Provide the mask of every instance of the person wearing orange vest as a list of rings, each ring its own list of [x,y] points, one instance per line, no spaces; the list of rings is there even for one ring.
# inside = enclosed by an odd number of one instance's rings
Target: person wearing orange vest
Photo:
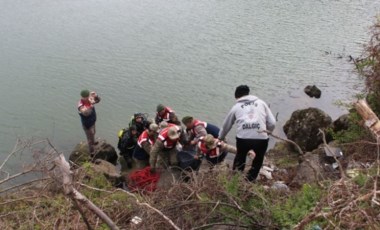
[[[177,149],[176,147],[180,140],[181,133],[182,129],[178,126],[170,126],[161,130],[156,141],[153,146],[150,154],[150,161],[151,171],[154,172],[156,168],[157,158],[159,157],[163,167],[166,168],[170,166],[175,166],[178,164],[177,155]]]
[[[175,124],[180,125],[180,122],[179,122],[174,110],[173,110],[169,107],[162,105],[164,104],[158,104],[156,110],[156,119],[155,117],[156,124],[160,124],[162,121],[166,121],[166,122]]]
[[[194,117],[189,116],[185,116],[184,118],[183,116],[182,122],[186,127],[187,132],[189,139],[189,141],[188,139],[190,145],[196,145],[198,142],[199,138],[206,136],[208,134],[210,134],[216,138],[218,137],[219,129],[218,127],[209,123],[192,118]]]
[[[236,148],[233,146],[229,145],[218,139],[213,137],[210,133],[205,136],[199,138],[199,142],[197,143],[196,154],[194,158],[200,160],[204,157],[205,157],[207,161],[211,166],[215,166],[216,164],[220,163],[224,160],[227,155],[228,152],[235,154],[236,154]]]
[[[144,168],[149,165],[149,160],[151,151],[157,137],[158,125],[156,124],[150,124],[148,129],[146,130],[139,136],[136,147],[133,154],[133,157],[136,163],[136,169],[140,169]]]

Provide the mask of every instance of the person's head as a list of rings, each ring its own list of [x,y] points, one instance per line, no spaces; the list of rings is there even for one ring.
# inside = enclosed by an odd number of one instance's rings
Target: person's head
[[[136,124],[137,123],[142,123],[143,121],[143,114],[139,113],[136,113],[134,116]]]
[[[152,136],[156,134],[159,128],[157,124],[153,123],[149,125],[148,132],[149,135]]]
[[[168,135],[169,139],[173,140],[177,140],[179,137],[180,136],[176,128],[177,127],[172,126],[174,127],[170,127],[168,131]]]
[[[211,134],[207,134],[204,138],[204,142],[207,149],[214,149],[216,146],[216,140]]]
[[[250,91],[249,87],[246,85],[238,85],[240,86],[236,87],[235,94],[235,98],[238,99],[244,96],[249,95]]]
[[[156,111],[159,115],[163,115],[165,111],[165,106],[162,104],[158,104],[156,110]]]
[[[164,121],[163,121],[159,124],[159,128],[161,129],[165,129],[164,128],[168,127],[168,122]]]
[[[90,91],[86,89],[85,89],[81,91],[80,94],[82,98],[82,100],[89,101]]]
[[[186,116],[182,118],[182,123],[187,127],[185,128],[189,129],[193,128],[193,119],[194,121],[193,117],[189,116]]]
[[[129,128],[131,135],[135,136],[136,134],[137,136],[137,127],[135,125],[131,125]]]
[[[209,134],[208,134],[203,138],[205,139],[203,139],[207,149],[212,149],[216,148],[216,140],[213,135]]]

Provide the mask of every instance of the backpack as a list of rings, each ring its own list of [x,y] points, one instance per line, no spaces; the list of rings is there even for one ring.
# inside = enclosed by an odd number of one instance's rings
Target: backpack
[[[128,146],[128,142],[130,138],[130,132],[129,134],[128,129],[124,128],[125,129],[121,129],[118,134],[118,138],[119,138],[118,142],[117,147],[122,153],[124,151],[122,150],[126,150]]]

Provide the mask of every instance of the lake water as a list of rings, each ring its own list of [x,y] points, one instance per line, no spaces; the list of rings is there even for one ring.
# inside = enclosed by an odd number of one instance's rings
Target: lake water
[[[311,106],[316,106],[326,111],[335,119],[344,112],[344,108],[337,108],[334,103],[341,100],[348,101],[361,89],[361,81],[353,71],[353,66],[348,61],[348,55],[359,56],[369,36],[369,27],[375,20],[380,8],[380,2],[372,0],[278,0],[63,0],[0,0],[0,7],[0,144],[1,160],[12,147],[17,137],[50,138],[59,150],[69,153],[77,142],[85,139],[76,108],[80,90],[86,88],[96,90],[103,99],[97,107],[98,114],[97,135],[115,144],[117,140],[117,131],[125,126],[134,112],[146,112],[153,115],[156,105],[162,103],[171,106],[180,116],[191,115],[220,126],[224,117],[234,103],[233,91],[238,84],[250,85],[252,93],[265,100],[278,115],[279,123],[275,133],[282,134],[282,125],[294,110]],[[302,91],[307,84],[315,84],[323,90],[322,99],[309,99]],[[228,138],[232,141],[234,136],[232,131]]]

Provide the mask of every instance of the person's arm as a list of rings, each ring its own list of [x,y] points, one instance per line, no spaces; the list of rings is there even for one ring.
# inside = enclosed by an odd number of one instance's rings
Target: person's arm
[[[221,147],[221,151],[224,152],[228,152],[234,154],[238,153],[237,152],[237,151],[236,147],[235,147],[231,145],[229,145],[223,142]]]
[[[234,107],[233,107],[228,114],[224,120],[222,127],[220,130],[219,135],[218,135],[221,140],[225,139],[226,136],[232,127],[236,119],[235,114]]]
[[[152,145],[147,141],[144,141],[141,145],[145,152],[150,155],[152,149]]]
[[[95,91],[92,91],[90,94],[93,99],[94,100],[90,102],[93,104],[96,104],[100,102],[101,98],[99,97]]]
[[[173,112],[169,112],[169,120],[174,122],[177,121],[178,121],[178,119],[175,113]]]
[[[194,159],[199,160],[203,157],[203,154],[198,146],[196,148],[196,153],[194,157]]]
[[[159,151],[163,148],[163,143],[159,140],[157,140],[153,146],[151,151],[150,154],[150,165],[152,169],[155,169],[156,167],[157,160]]]
[[[91,107],[87,107],[83,105],[78,108],[78,109],[81,114],[86,117],[90,115],[91,115],[92,111],[92,108]]]
[[[155,120],[156,124],[159,125],[161,121],[161,120],[158,113],[156,113]]]
[[[276,120],[270,109],[267,105],[267,104],[264,103],[266,115],[266,127],[268,131],[272,132],[275,128]]]
[[[192,145],[196,144],[199,140],[200,137],[203,137],[207,135],[207,131],[206,130],[202,125],[199,125],[195,127],[195,131],[196,135],[193,139],[191,143]]]

